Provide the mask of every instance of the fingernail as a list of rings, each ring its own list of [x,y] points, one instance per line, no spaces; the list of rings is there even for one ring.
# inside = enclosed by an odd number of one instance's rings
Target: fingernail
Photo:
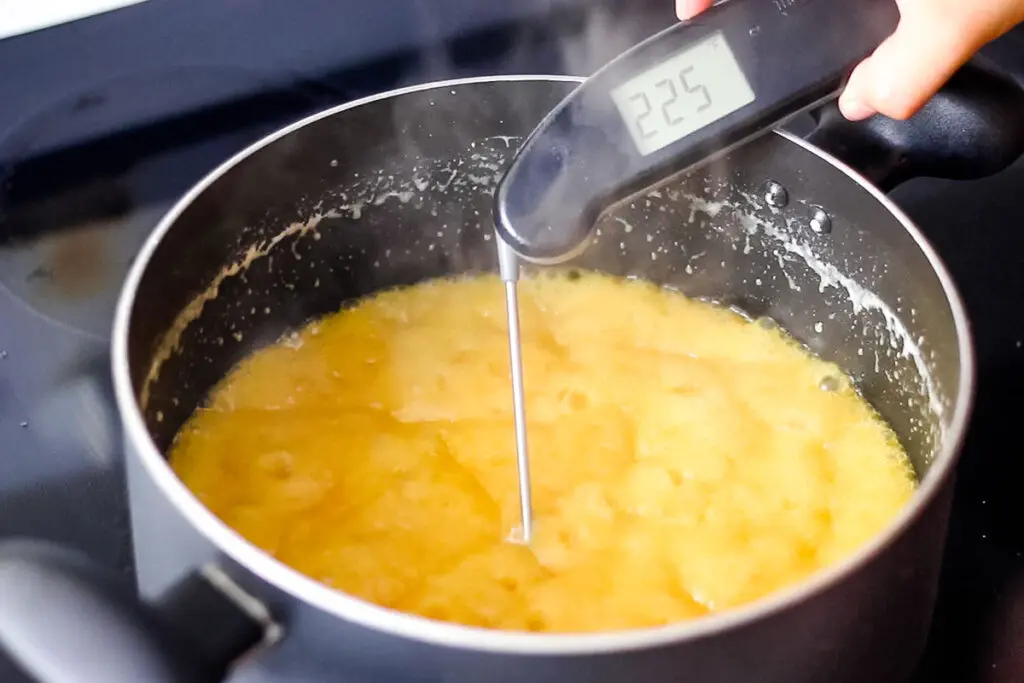
[[[689,20],[703,11],[711,4],[709,0],[676,0],[676,12],[679,19],[683,21]]]
[[[844,117],[851,121],[860,121],[870,117],[877,112],[872,107],[857,98],[849,97],[841,97],[839,101],[839,108]]]

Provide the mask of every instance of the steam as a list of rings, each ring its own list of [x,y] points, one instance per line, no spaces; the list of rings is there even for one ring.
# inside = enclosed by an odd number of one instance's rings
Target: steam
[[[298,200],[291,225],[262,225],[256,245],[240,243],[237,261],[226,266],[179,316],[160,345],[143,391],[144,405],[164,363],[179,350],[184,328],[202,323],[204,305],[217,297],[225,282],[244,277],[254,262],[273,258],[315,261],[335,258],[328,248],[309,245],[327,231],[360,230],[369,216],[394,218],[399,228],[415,237],[401,247],[385,248],[366,258],[381,275],[374,278],[383,288],[393,272],[421,272],[441,254],[449,274],[492,269],[495,258],[490,197],[523,137],[546,113],[536,96],[543,86],[494,82],[429,88],[390,101],[393,107],[373,103],[391,122],[366,131],[365,150],[354,150],[355,159],[344,158],[344,148],[323,172],[338,184],[317,196]],[[815,254],[778,215],[769,216],[750,194],[724,201],[705,183],[703,190],[689,177],[676,177],[664,186],[614,208],[599,224],[590,265],[613,272],[634,273],[684,290],[695,281],[710,290],[725,292],[738,275],[768,281],[778,277],[789,289],[811,295],[827,287],[849,293],[846,316],[864,328],[865,348],[893,351],[912,362],[917,378],[888,378],[894,382],[920,384],[923,401],[921,427],[940,425],[945,401],[932,380],[926,353],[894,311],[870,291],[871,273],[860,273],[859,282]],[[671,21],[671,3],[660,0],[665,7],[665,24],[646,26],[628,25],[610,8],[594,8],[580,31],[558,44],[564,72],[585,75]],[[405,75],[407,85],[459,75],[460,69],[444,48],[426,50]],[[751,250],[769,248],[750,240],[756,235],[776,244],[777,265],[769,272],[751,273]],[[736,179],[727,156],[715,161],[698,174],[728,188]],[[525,37],[506,50],[497,70],[507,69],[528,56],[534,45]],[[367,263],[338,262],[330,270],[366,269]],[[303,292],[291,292],[274,305],[293,306]],[[869,329],[864,313],[881,314],[882,325]],[[347,125],[347,112],[340,112],[335,125]],[[252,345],[240,332],[234,339],[237,344]],[[364,152],[379,149],[379,160]],[[424,13],[424,31],[429,33],[428,15]],[[508,93],[523,93],[521,101]]]

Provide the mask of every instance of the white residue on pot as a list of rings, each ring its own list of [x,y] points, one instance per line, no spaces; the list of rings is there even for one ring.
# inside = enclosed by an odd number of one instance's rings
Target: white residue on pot
[[[749,234],[761,233],[779,244],[786,254],[796,259],[814,272],[819,278],[819,293],[831,288],[843,289],[855,315],[874,310],[881,315],[885,324],[885,333],[894,349],[903,357],[912,361],[926,389],[929,410],[939,419],[940,427],[945,410],[945,403],[935,384],[931,370],[920,345],[892,307],[875,293],[840,271],[837,267],[818,258],[809,244],[799,241],[796,236],[801,234],[801,226],[786,218],[774,207],[767,207],[760,198],[745,192],[740,192],[748,204],[744,207],[724,200],[722,205],[732,210],[741,228]],[[779,252],[777,256],[780,267],[794,290],[801,291],[787,267],[790,260]],[[755,213],[767,209],[772,212],[774,220],[766,220]],[[686,195],[688,201],[707,203],[705,199]],[[875,370],[880,371],[880,361],[876,351]],[[785,224],[785,229],[780,228],[780,222]]]
[[[363,209],[365,206],[365,202],[358,202],[350,204],[343,204],[336,207],[335,212],[348,214],[348,217],[354,220],[361,218]]]
[[[382,205],[389,199],[393,198],[398,199],[399,203],[406,204],[414,197],[414,192],[410,190],[398,191],[390,190],[380,194],[373,199],[373,205],[378,206]]]
[[[489,175],[483,175],[467,174],[468,180],[474,184],[482,186],[488,186],[497,183],[500,179],[500,177],[493,174]]]
[[[626,234],[632,233],[634,229],[633,225],[624,219],[618,216],[612,216],[613,220],[614,220],[624,227],[622,228]]]
[[[716,201],[710,201],[704,198],[699,198],[688,196],[690,211],[689,215],[687,219],[688,224],[694,223],[697,211],[707,214],[712,219],[717,217],[724,207],[724,203]]]
[[[144,410],[148,403],[151,386],[159,378],[162,365],[178,351],[184,331],[201,316],[206,303],[217,298],[221,285],[229,278],[240,275],[255,262],[265,257],[273,258],[274,249],[284,240],[294,239],[289,248],[296,260],[302,259],[297,250],[297,241],[308,234],[314,239],[321,238],[316,228],[326,218],[344,218],[360,220],[368,207],[381,207],[393,199],[402,204],[418,201],[430,206],[429,214],[437,216],[435,204],[447,195],[456,196],[461,193],[492,194],[499,180],[510,151],[517,149],[521,137],[499,135],[478,140],[472,144],[473,152],[466,151],[450,159],[426,159],[406,174],[397,176],[384,170],[362,176],[357,172],[353,173],[354,182],[312,204],[311,213],[286,227],[272,237],[249,247],[236,262],[222,269],[203,292],[189,303],[179,314],[161,340],[140,394],[140,402]],[[445,226],[446,233],[461,233],[463,225]],[[427,252],[435,250],[438,245],[432,242],[427,245]],[[486,230],[482,239],[490,242],[491,234]],[[392,250],[384,251],[385,258],[392,258]],[[263,308],[263,313],[269,315],[272,309],[268,306]],[[241,333],[233,335],[238,342],[242,339]]]
[[[521,137],[517,136],[495,135],[483,139],[481,142],[483,142],[495,140],[503,142],[506,149],[513,149],[518,147]]]
[[[194,322],[199,319],[206,304],[217,298],[221,285],[228,279],[241,273],[256,261],[271,254],[278,244],[290,237],[299,237],[315,232],[322,219],[337,216],[337,212],[330,211],[323,213],[318,213],[304,221],[291,224],[272,238],[250,246],[239,260],[223,268],[204,291],[190,302],[177,316],[159,343],[140,393],[140,404],[143,409],[147,407],[151,386],[159,377],[163,364],[178,351],[182,336],[187,328]],[[269,314],[269,306],[264,310]]]

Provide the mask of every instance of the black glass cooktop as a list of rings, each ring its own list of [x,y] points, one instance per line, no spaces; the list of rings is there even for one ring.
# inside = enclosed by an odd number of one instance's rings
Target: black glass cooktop
[[[118,427],[108,374],[108,332],[117,291],[133,254],[164,211],[201,176],[242,147],[287,122],[350,98],[414,82],[493,73],[586,73],[628,45],[671,21],[671,0],[590,4],[586,11],[549,6],[545,12],[449,38],[415,51],[396,50],[345,70],[294,73],[268,87],[250,88],[241,96],[62,146],[52,144],[59,120],[45,114],[26,118],[0,134],[0,536],[39,536],[81,548],[131,581],[132,566]],[[965,297],[974,326],[980,370],[977,410],[961,465],[939,606],[930,645],[916,682],[957,681],[968,683],[1019,683],[1024,680],[1024,466],[1019,438],[1024,376],[1024,206],[1024,162],[995,177],[975,182],[914,181],[896,190],[894,197],[919,222],[949,265]],[[1016,31],[985,51],[1000,65],[1024,78],[1024,31]],[[16,683],[24,679],[0,659],[0,680]],[[87,96],[77,106],[89,108]]]

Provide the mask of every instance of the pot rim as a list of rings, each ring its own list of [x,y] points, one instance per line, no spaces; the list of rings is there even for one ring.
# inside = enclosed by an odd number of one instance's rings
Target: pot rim
[[[959,387],[940,450],[913,498],[888,525],[853,555],[791,587],[741,607],[689,621],[659,627],[588,634],[533,633],[502,631],[441,622],[383,607],[330,588],[276,560],[243,538],[206,508],[177,477],[150,436],[132,385],[128,353],[130,325],[138,287],[156,249],[188,206],[239,162],[295,131],[320,120],[369,103],[414,92],[491,82],[554,81],[580,83],[584,78],[561,75],[502,75],[451,79],[408,86],[354,100],[307,117],[266,136],[231,157],[193,186],[164,216],[146,240],[132,264],[118,300],[112,334],[112,370],[114,389],[126,441],[131,444],[127,457],[137,457],[148,476],[196,530],[225,555],[290,596],[334,616],[365,627],[436,645],[494,653],[529,655],[575,655],[620,652],[700,639],[771,616],[815,595],[868,564],[913,523],[946,483],[956,464],[973,405],[975,365],[970,328],[964,304],[943,262],[918,228],[895,203],[849,166],[786,130],[773,132],[836,167],[884,206],[912,237],[939,279],[948,301],[957,333],[960,364]]]

